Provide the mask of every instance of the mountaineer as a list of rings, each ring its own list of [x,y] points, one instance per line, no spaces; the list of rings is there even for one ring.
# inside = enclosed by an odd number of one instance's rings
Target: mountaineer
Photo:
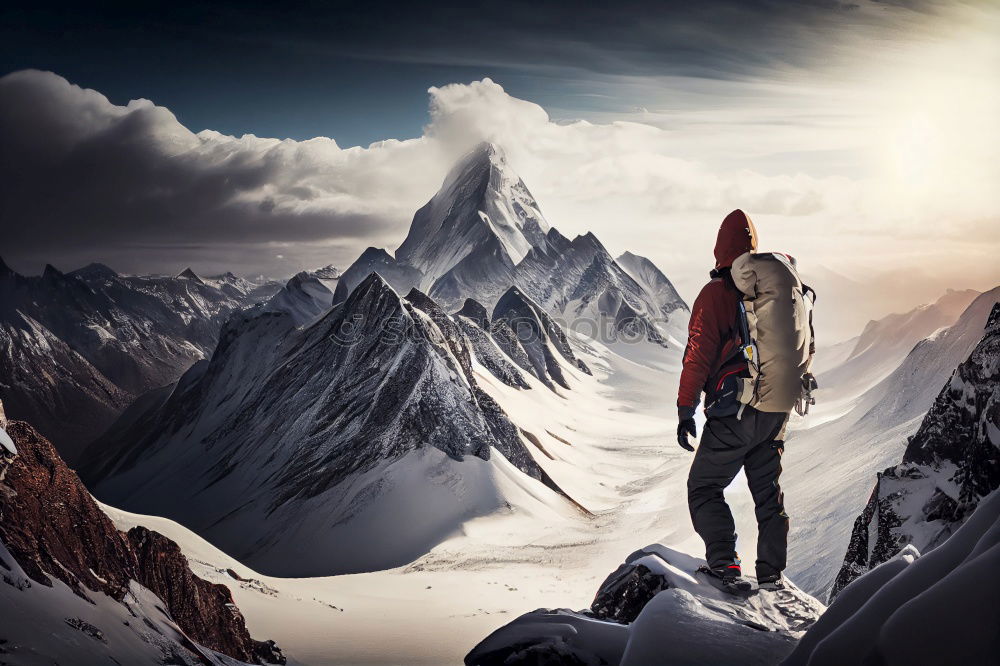
[[[799,280],[794,259],[781,253],[757,253],[757,232],[750,218],[742,210],[734,210],[722,221],[714,251],[715,268],[693,305],[678,394],[678,444],[690,452],[695,450],[688,438],[698,437],[694,414],[704,391],[706,424],[688,476],[688,503],[694,527],[705,543],[707,567],[702,568],[714,585],[733,594],[750,593],[753,585],[743,577],[736,546],[737,537],[733,515],[724,498],[724,490],[743,468],[755,503],[758,537],[756,576],[760,589],[783,589],[782,572],[786,565],[788,522],[779,481],[786,426],[792,409],[804,414],[813,400],[810,394],[816,383],[808,369],[815,350],[812,328],[812,308],[816,294]]]

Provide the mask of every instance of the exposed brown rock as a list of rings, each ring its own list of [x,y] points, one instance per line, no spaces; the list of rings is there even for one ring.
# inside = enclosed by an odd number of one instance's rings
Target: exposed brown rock
[[[125,537],[99,508],[78,478],[65,464],[51,444],[26,423],[12,420],[6,429],[18,448],[18,454],[7,470],[4,482],[13,492],[0,493],[0,538],[27,574],[35,581],[51,587],[50,575],[62,581],[83,598],[88,598],[87,590],[104,592],[119,601],[124,597],[130,578],[136,578],[136,560]]]
[[[51,586],[50,576],[59,579],[85,600],[94,592],[103,592],[120,601],[127,591],[130,580],[136,580],[160,597],[179,628],[192,640],[211,649],[245,662],[284,663],[284,658],[272,641],[253,641],[227,587],[204,580],[193,573],[178,545],[167,537],[140,526],[125,534],[119,531],[92,498],[75,473],[68,468],[53,446],[26,423],[12,420],[7,429],[18,450],[0,488],[0,539],[24,570],[36,582]]]
[[[127,536],[138,561],[139,582],[159,596],[167,605],[174,620],[192,639],[215,650],[244,661],[255,661],[257,656],[257,642],[251,639],[243,618],[233,599],[231,592],[225,585],[211,583],[193,574],[177,543],[156,532],[139,526],[129,530]]]

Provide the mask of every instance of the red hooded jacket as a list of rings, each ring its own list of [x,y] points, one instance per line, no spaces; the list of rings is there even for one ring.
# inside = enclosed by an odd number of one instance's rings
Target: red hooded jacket
[[[677,402],[678,407],[697,407],[703,390],[710,394],[727,374],[746,370],[746,361],[735,353],[739,347],[738,304],[741,296],[729,280],[724,279],[723,275],[735,259],[746,252],[757,250],[756,230],[750,218],[739,208],[725,217],[720,228],[715,248],[716,269],[712,274],[713,278],[700,292],[693,305],[689,325],[687,346],[684,355]]]

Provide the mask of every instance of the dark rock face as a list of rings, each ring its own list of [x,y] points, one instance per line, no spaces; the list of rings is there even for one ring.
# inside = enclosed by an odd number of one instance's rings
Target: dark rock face
[[[83,598],[88,598],[87,590],[99,591],[119,600],[125,595],[129,580],[136,577],[136,564],[128,542],[100,509],[75,474],[68,468],[50,443],[25,422],[11,421],[8,432],[18,448],[18,454],[7,471],[4,483],[9,490],[0,494],[0,538],[27,574],[38,583],[51,586],[49,575],[61,580]]]
[[[855,578],[894,556],[909,543],[921,551],[936,547],[958,528],[984,497],[1000,486],[1000,454],[997,434],[1000,430],[1000,304],[996,304],[988,318],[985,335],[967,359],[958,366],[908,443],[902,462],[880,474],[868,504],[856,520],[844,562],[831,593],[831,600]],[[921,507],[915,512],[904,507]]]
[[[490,321],[485,307],[472,299],[467,299],[463,309],[453,315],[453,320],[466,337],[478,361],[503,383],[516,388],[529,389],[530,387],[518,367],[513,363],[514,359],[504,354],[490,334]],[[513,353],[522,352],[515,344],[507,344]],[[517,362],[527,365],[528,361],[526,355]]]
[[[166,603],[172,617],[190,638],[203,645],[243,661],[285,664],[285,659],[272,641],[262,642],[253,640],[246,628],[244,620],[233,599],[231,591],[224,585],[211,583],[194,575],[176,543],[160,534],[140,526],[129,530],[127,537],[138,563],[139,582],[152,591]]]
[[[455,314],[463,316],[470,320],[484,330],[489,330],[490,324],[489,314],[485,306],[471,298],[467,298],[462,308]]]
[[[0,539],[31,579],[51,587],[50,576],[59,579],[85,600],[100,591],[121,602],[133,579],[157,594],[178,626],[195,642],[242,661],[257,662],[270,650],[268,644],[252,640],[227,588],[198,578],[191,571],[177,544],[161,535],[138,526],[126,535],[117,530],[76,476],[64,463],[52,445],[25,422],[10,422],[9,433],[19,449],[0,487]],[[88,634],[86,626],[76,627]]]
[[[498,301],[493,313],[494,336],[500,346],[515,362],[526,357],[529,363],[526,368],[547,385],[552,381],[566,389],[570,387],[549,347],[550,343],[564,359],[587,374],[592,374],[586,364],[575,356],[563,331],[541,307],[515,287],[511,287]]]
[[[136,395],[174,381],[194,362],[212,350],[223,321],[234,311],[270,294],[238,279],[213,286],[196,277],[125,277],[102,265],[92,265],[65,275],[49,265],[41,277],[24,277],[5,267],[0,272],[0,399],[6,403],[10,417],[31,422],[56,445],[63,457],[73,465],[83,446],[103,431]]]
[[[649,601],[659,592],[669,587],[669,581],[662,575],[654,572],[644,565],[630,562],[623,564],[602,583],[591,605],[591,611],[599,618],[626,624],[633,622]]]

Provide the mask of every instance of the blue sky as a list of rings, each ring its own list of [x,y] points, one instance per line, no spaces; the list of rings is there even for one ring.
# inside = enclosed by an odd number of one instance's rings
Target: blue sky
[[[0,13],[0,74],[26,68],[51,70],[80,85],[101,91],[117,104],[144,97],[170,109],[192,130],[210,128],[226,133],[300,139],[330,135],[343,146],[364,145],[384,138],[416,138],[426,122],[425,100],[428,87],[487,78],[502,82],[510,94],[542,104],[555,119],[591,118],[603,113],[627,115],[633,110],[666,103],[656,86],[632,86],[622,95],[621,79],[649,80],[667,76],[723,81],[773,75],[820,64],[817,35],[828,39],[858,23],[874,28],[905,29],[905,23],[935,11],[932,3],[916,3],[897,13],[861,12],[855,3],[823,1],[799,3],[731,0],[711,3],[661,2],[619,2],[602,7],[569,2],[441,3],[332,2],[243,3],[102,3],[62,6],[46,2],[6,3]],[[725,98],[700,100],[707,107],[726,102]]]

